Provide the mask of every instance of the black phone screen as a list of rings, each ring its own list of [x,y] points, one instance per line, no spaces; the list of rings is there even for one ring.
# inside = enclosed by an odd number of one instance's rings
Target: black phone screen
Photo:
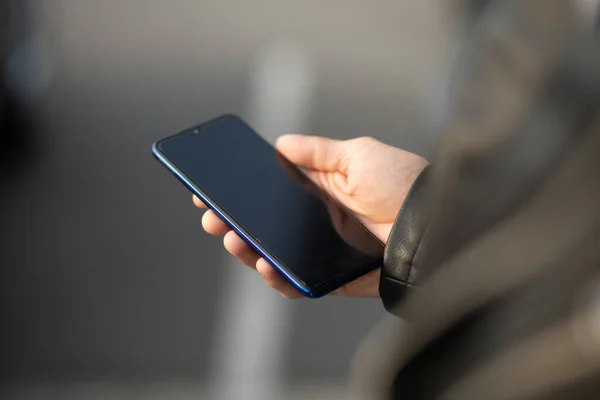
[[[161,141],[157,145],[160,152],[188,180],[256,242],[284,269],[311,290],[328,285],[341,286],[346,278],[361,271],[366,272],[381,263],[384,245],[337,203],[330,198],[299,169],[285,158],[240,119],[234,116],[224,116]]]

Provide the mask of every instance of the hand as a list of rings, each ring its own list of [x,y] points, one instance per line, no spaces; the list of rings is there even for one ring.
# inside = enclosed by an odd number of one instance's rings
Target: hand
[[[427,164],[426,160],[417,155],[382,143],[372,138],[363,138],[341,141],[320,137],[296,135],[286,135],[279,138],[276,144],[277,149],[292,162],[303,168],[312,180],[340,203],[355,214],[360,221],[383,242],[387,241],[392,225],[399,210],[414,181]],[[256,253],[212,211],[207,210],[202,220],[203,229],[210,234],[224,236],[224,247],[244,264],[257,270],[268,284],[287,298],[295,298],[302,297],[270,264]],[[352,297],[379,297],[378,288],[380,271],[378,268],[335,291],[334,294]],[[194,203],[201,208],[206,208],[202,201],[194,196]]]

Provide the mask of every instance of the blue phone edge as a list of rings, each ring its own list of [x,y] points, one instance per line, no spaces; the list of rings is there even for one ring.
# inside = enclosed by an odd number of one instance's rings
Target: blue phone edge
[[[358,266],[352,273],[345,276],[343,281],[335,280],[328,284],[323,285],[318,291],[309,289],[303,282],[288,272],[286,268],[279,264],[279,262],[257,243],[224,212],[219,209],[210,198],[199,189],[164,156],[160,151],[158,146],[162,140],[158,140],[152,144],[152,152],[155,158],[162,164],[182,183],[194,194],[196,195],[213,211],[249,245],[270,264],[301,294],[310,298],[319,298],[362,276],[370,271],[380,267],[379,263],[374,263],[371,265]]]

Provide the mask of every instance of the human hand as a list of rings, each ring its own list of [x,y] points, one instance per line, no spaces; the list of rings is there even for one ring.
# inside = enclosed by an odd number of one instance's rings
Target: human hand
[[[426,160],[417,155],[385,144],[371,138],[363,138],[341,141],[321,137],[297,135],[286,135],[279,138],[276,144],[278,151],[293,163],[304,169],[309,177],[332,197],[356,215],[360,222],[382,241],[386,242],[396,216],[414,181],[427,164]],[[206,232],[215,235],[224,236],[224,247],[242,263],[257,270],[268,284],[287,298],[295,298],[302,297],[267,261],[262,258],[234,232],[213,211],[209,210],[203,215],[202,224]],[[377,269],[336,290],[334,294],[352,297],[379,297],[378,289],[380,270]],[[194,202],[198,207],[206,208],[202,201],[194,195]]]

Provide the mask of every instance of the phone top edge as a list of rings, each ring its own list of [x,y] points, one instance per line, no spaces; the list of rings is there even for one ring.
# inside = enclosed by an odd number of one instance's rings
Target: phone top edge
[[[239,116],[234,114],[222,114],[209,120],[186,128],[173,134],[157,140],[153,144],[153,149],[156,145],[158,147],[160,144],[173,138],[189,133],[195,129],[201,128],[212,123],[216,122],[221,119],[228,118],[236,118],[242,122],[250,128],[246,122]]]

